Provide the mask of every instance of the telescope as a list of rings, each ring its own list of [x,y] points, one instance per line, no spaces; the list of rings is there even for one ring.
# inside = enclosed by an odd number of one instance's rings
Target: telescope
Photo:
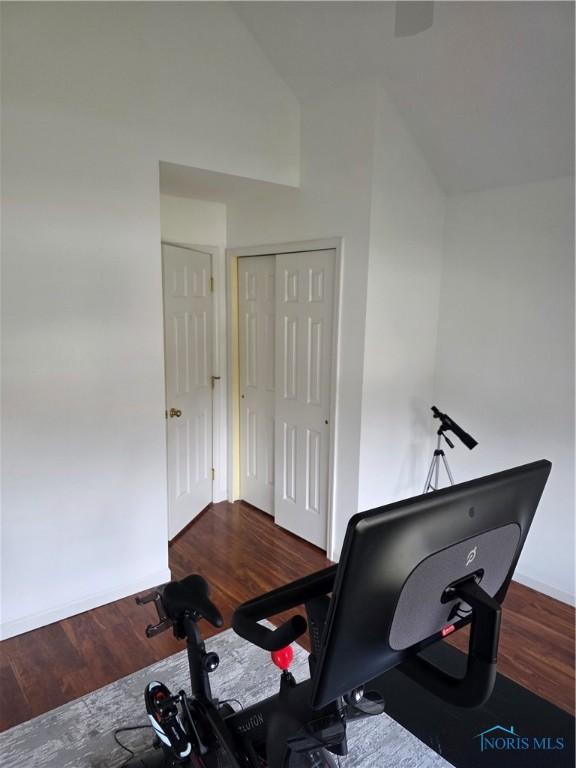
[[[446,414],[441,412],[435,405],[431,407],[434,418],[440,419],[440,426],[437,431],[437,445],[430,465],[423,492],[426,493],[432,491],[438,490],[440,478],[440,468],[442,463],[448,477],[450,484],[454,485],[454,479],[447,461],[445,453],[442,447],[442,439],[444,439],[450,448],[454,448],[454,444],[446,434],[446,432],[451,432],[455,435],[471,450],[478,444],[476,440],[464,430],[452,419]]]
[[[432,406],[431,410],[432,410],[434,417],[440,419],[441,425],[437,434],[442,435],[452,449],[454,447],[450,440],[446,437],[445,432],[450,430],[454,434],[463,442],[465,446],[471,450],[478,444],[474,438],[464,430],[452,419],[446,414],[439,411],[439,410],[436,406]]]

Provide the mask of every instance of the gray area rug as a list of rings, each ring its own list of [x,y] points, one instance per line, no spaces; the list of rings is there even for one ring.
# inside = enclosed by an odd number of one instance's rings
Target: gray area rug
[[[186,652],[183,651],[67,704],[0,734],[0,764],[6,768],[119,768],[128,756],[115,744],[112,733],[119,727],[146,723],[143,694],[146,683],[157,678],[173,690],[189,689]],[[340,759],[342,768],[449,768],[450,764],[385,714],[348,725],[349,755]],[[270,660],[269,654],[239,638],[230,629],[206,641],[207,648],[217,652],[220,657],[220,667],[211,677],[213,693],[220,700],[236,698],[245,706],[277,692],[279,673]],[[137,752],[148,748],[151,742],[151,733],[149,729],[131,734],[121,734],[121,740]],[[308,678],[307,653],[295,645],[295,659],[291,670],[298,681]]]

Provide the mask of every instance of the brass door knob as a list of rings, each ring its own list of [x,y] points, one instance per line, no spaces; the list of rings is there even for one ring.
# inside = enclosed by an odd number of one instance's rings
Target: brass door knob
[[[171,408],[169,412],[169,416],[172,418],[174,417],[178,418],[182,416],[182,411],[178,409],[172,408]]]

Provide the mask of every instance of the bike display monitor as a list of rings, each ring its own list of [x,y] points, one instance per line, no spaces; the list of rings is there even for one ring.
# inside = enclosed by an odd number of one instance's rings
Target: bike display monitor
[[[411,657],[420,649],[469,623],[472,609],[462,598],[463,590],[457,586],[473,581],[488,598],[502,604],[551,469],[550,462],[543,460],[354,515],[349,521],[333,591],[318,663],[313,678],[312,707],[319,708],[348,692],[360,687]]]

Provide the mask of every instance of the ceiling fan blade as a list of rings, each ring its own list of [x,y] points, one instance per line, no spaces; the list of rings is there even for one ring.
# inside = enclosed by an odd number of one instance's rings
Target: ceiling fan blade
[[[430,0],[418,1],[420,0],[397,0],[395,10],[395,37],[405,37],[417,34],[431,27],[433,22],[433,2]]]

